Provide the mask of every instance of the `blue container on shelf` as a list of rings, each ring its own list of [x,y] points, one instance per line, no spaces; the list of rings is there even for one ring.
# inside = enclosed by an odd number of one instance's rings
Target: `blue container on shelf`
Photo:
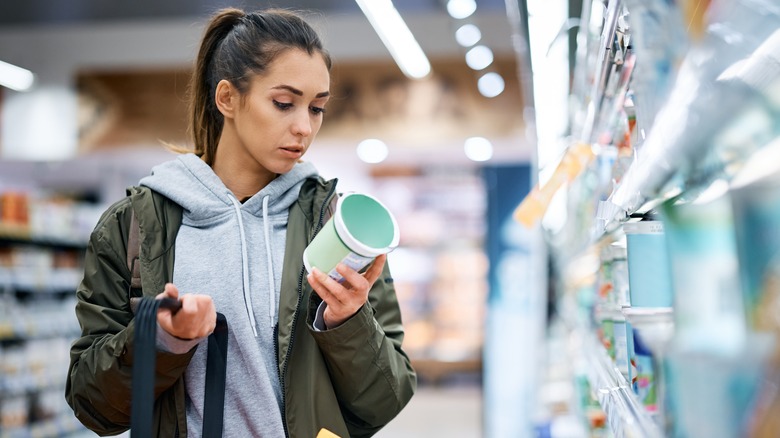
[[[638,222],[628,222],[623,225],[623,230],[626,235],[630,304],[632,308],[660,308],[673,307],[673,290],[667,246],[664,234],[663,221],[640,221]]]
[[[758,330],[776,330],[780,324],[777,319],[773,302],[776,298],[770,292],[772,286],[771,281],[777,277],[780,266],[780,177],[776,174],[751,184],[733,189],[731,193],[735,226],[737,252],[739,261],[740,278],[747,320],[751,328]]]

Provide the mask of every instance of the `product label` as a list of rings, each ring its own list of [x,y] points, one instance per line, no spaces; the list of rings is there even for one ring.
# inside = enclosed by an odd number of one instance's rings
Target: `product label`
[[[350,251],[340,262],[344,264],[357,271],[358,271],[368,265],[373,259],[373,257],[366,257],[356,254]],[[332,278],[341,283],[345,280],[334,268],[327,274]]]

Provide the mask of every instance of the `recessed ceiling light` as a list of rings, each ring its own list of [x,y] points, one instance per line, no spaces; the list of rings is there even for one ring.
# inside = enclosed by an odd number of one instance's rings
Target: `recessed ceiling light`
[[[474,161],[481,162],[489,160],[493,154],[493,147],[491,142],[487,139],[483,137],[471,137],[466,140],[464,144],[464,150],[467,157]]]
[[[494,72],[489,72],[478,79],[478,91],[484,96],[490,98],[498,96],[504,91],[505,83],[502,76]]]
[[[472,15],[476,10],[477,6],[475,0],[449,0],[447,3],[447,10],[450,15],[451,16],[456,19],[463,19],[468,17]]]
[[[462,26],[456,30],[455,35],[456,40],[461,46],[466,47],[470,47],[477,43],[481,38],[481,31],[475,24],[467,23]]]
[[[489,66],[494,60],[493,52],[487,47],[483,45],[478,45],[467,51],[465,57],[467,65],[474,70],[481,70]]]
[[[380,163],[386,159],[389,154],[388,146],[380,140],[376,139],[366,139],[357,146],[357,153],[359,158],[364,162],[372,164]]]

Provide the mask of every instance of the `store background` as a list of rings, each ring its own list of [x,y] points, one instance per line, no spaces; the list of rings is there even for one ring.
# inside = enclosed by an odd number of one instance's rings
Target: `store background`
[[[383,200],[399,218],[403,238],[391,261],[407,333],[405,345],[419,373],[420,389],[409,408],[381,434],[385,436],[483,435],[483,351],[489,287],[487,241],[489,193],[504,194],[503,215],[521,200],[527,188],[491,187],[491,173],[511,174],[519,166],[526,177],[534,151],[523,118],[525,107],[517,57],[512,42],[513,27],[503,0],[478,1],[476,13],[462,20],[448,15],[445,1],[394,1],[434,68],[426,79],[406,79],[354,1],[239,2],[145,1],[106,4],[99,1],[35,1],[0,5],[0,60],[34,71],[36,84],[27,91],[0,90],[0,185],[4,214],[0,223],[0,416],[0,436],[56,436],[81,433],[62,397],[68,345],[79,331],[73,314],[73,289],[80,279],[80,253],[99,214],[156,164],[172,157],[160,142],[186,144],[185,85],[205,17],[218,7],[235,5],[249,9],[276,5],[307,10],[334,60],[332,99],[323,129],[307,156],[325,177],[339,177],[342,189],[369,192]],[[492,51],[493,61],[487,68],[471,69],[463,59],[467,49],[455,42],[454,30],[467,22],[480,26],[480,43]],[[368,138],[382,139],[389,147],[385,161],[368,164],[355,153],[359,143]],[[502,93],[491,99],[480,94],[476,83],[485,72],[501,73],[506,83]],[[463,144],[474,136],[491,142],[489,149],[476,150],[478,162],[468,157]]]
[[[780,297],[780,177],[780,4],[775,0],[478,0],[473,16],[451,18],[445,5],[471,0],[398,0],[394,2],[432,64],[434,73],[423,79],[406,79],[353,0],[304,0],[283,4],[315,11],[311,17],[334,58],[333,101],[322,132],[307,156],[326,177],[339,176],[343,189],[373,192],[395,211],[402,229],[401,246],[390,255],[407,334],[405,345],[420,375],[420,390],[411,403],[379,436],[596,437],[774,437],[780,435],[775,414],[780,404],[776,338]],[[0,59],[34,71],[36,86],[24,92],[0,89],[0,437],[82,435],[64,403],[62,389],[69,341],[77,335],[72,290],[80,278],[80,253],[99,213],[156,164],[171,157],[160,142],[186,143],[182,110],[187,73],[207,13],[229,2],[142,1],[118,5],[92,0],[0,2]],[[468,49],[455,42],[455,29],[466,23],[476,24],[495,59],[485,68],[470,68],[463,59]],[[479,78],[487,72],[503,75],[504,91],[491,99],[478,93]],[[358,146],[369,137],[387,144],[385,160],[360,159],[358,151],[383,152],[375,146]],[[268,6],[265,2],[243,2],[242,7]]]

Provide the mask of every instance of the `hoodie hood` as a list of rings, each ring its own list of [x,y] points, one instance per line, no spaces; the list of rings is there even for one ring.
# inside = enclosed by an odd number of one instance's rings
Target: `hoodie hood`
[[[193,153],[181,155],[175,159],[153,167],[151,174],[140,181],[140,185],[148,187],[177,203],[185,210],[184,215],[191,226],[206,225],[225,214],[230,214],[233,210],[235,197],[214,172],[211,167]],[[316,177],[318,173],[314,166],[307,162],[298,162],[290,172],[280,175],[265,187],[241,205],[243,211],[258,217],[263,215],[263,198],[269,197],[267,215],[274,215],[287,210],[297,198],[301,184],[307,178]]]

